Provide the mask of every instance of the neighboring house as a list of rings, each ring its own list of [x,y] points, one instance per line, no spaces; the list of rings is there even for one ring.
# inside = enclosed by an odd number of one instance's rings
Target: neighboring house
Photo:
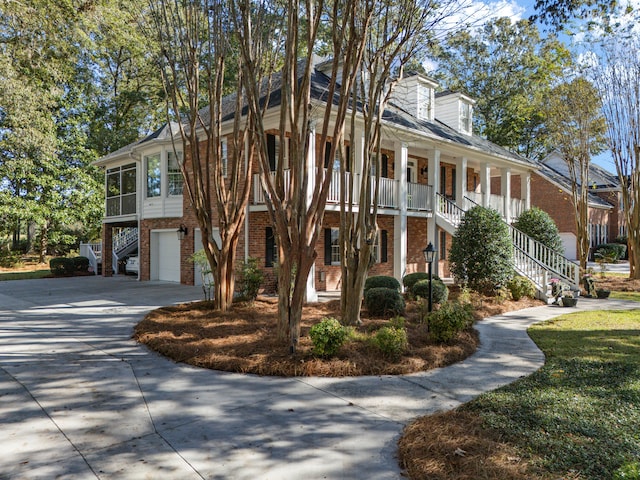
[[[565,249],[565,256],[571,259],[577,259],[577,243],[575,217],[570,177],[566,163],[558,151],[554,151],[540,162],[540,167],[532,177],[531,184],[531,204],[547,212],[555,222],[558,227]],[[618,178],[595,164],[591,163],[589,173],[588,213],[589,218],[590,244],[592,248],[597,245],[610,242],[625,233],[623,216],[621,211],[620,186]]]
[[[497,209],[508,222],[532,205],[531,180],[538,168],[537,164],[472,134],[473,100],[463,95],[449,92],[436,94],[437,83],[427,77],[414,75],[400,81],[384,117],[378,224],[377,261],[369,273],[392,275],[399,279],[407,273],[427,270],[422,251],[431,241],[439,253],[437,270],[441,276],[449,276],[447,253],[458,222],[469,206],[479,204]],[[138,279],[143,280],[161,280],[191,284],[199,282],[199,275],[188,257],[200,247],[200,233],[186,197],[182,195],[182,181],[177,162],[181,160],[181,153],[174,153],[170,126],[165,126],[151,135],[100,159],[95,163],[105,168],[107,197],[103,229],[103,275],[112,275],[112,265],[121,261],[121,254],[113,243],[115,238],[137,229]],[[338,245],[340,198],[338,177],[328,199],[321,239],[317,246],[317,262],[312,270],[308,298],[313,299],[316,291],[339,290],[341,285],[340,252]],[[273,232],[259,180],[258,162],[254,162],[253,185],[239,258],[256,257],[261,259],[261,266],[272,279],[272,266],[277,260]],[[287,162],[287,145],[278,145],[277,116],[272,116],[272,134],[267,139],[273,170],[279,149],[284,148]],[[329,81],[321,64],[317,64],[312,80],[315,101],[322,101],[320,96]],[[347,138],[349,148],[356,148],[356,163],[362,138]],[[544,288],[547,273],[538,270],[536,282]],[[315,158],[313,164],[326,166],[329,159]],[[223,134],[233,128],[230,120],[223,127]]]

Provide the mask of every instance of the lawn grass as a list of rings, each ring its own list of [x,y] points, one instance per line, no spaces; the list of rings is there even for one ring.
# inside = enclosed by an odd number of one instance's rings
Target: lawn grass
[[[481,396],[464,406],[463,410],[479,414],[485,425],[497,433],[504,440],[516,446],[523,457],[531,459],[535,466],[550,472],[553,478],[606,479],[616,478],[615,472],[624,465],[632,465],[640,460],[640,310],[584,312],[566,315],[530,328],[530,336],[545,353],[547,363],[537,372],[513,384]]]
[[[45,270],[26,271],[16,272],[4,272],[0,273],[0,281],[16,280],[33,279],[45,278],[51,275],[49,268]]]
[[[615,299],[625,300],[636,301],[640,302],[640,292],[622,292],[614,291],[610,293],[610,298]]]

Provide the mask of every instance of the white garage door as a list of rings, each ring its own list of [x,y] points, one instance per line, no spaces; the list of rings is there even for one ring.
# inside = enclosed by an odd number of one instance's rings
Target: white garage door
[[[168,232],[157,232],[158,243],[157,254],[157,264],[158,280],[174,282],[180,283],[180,242],[175,231]]]
[[[559,233],[562,240],[565,252],[565,257],[571,260],[577,260],[577,247],[576,238],[575,234],[571,233]]]

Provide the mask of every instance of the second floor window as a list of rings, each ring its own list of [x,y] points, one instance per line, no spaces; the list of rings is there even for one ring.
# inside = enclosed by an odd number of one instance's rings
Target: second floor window
[[[132,214],[136,212],[136,167],[134,163],[122,166],[113,168],[107,170],[106,179],[106,216],[114,216]]]
[[[147,183],[146,194],[146,198],[159,197],[161,194],[161,168],[160,153],[145,157],[145,166]]]
[[[183,194],[183,178],[180,166],[182,162],[182,152],[178,152],[170,151],[167,154],[167,168],[168,190],[168,196],[178,196]]]
[[[463,102],[461,105],[461,129],[466,132],[471,132],[471,106],[467,103]]]

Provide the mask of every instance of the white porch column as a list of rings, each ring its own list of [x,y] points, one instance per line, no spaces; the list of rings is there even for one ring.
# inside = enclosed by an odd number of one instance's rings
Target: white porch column
[[[521,185],[521,197],[524,201],[524,206],[525,210],[529,210],[531,207],[531,172],[520,173]]]
[[[307,204],[311,203],[313,197],[313,193],[315,185],[316,167],[316,136],[315,125],[312,125],[309,135],[309,148],[307,160],[307,168],[306,173],[308,181],[307,188]],[[305,300],[308,302],[318,302],[318,297],[315,285],[315,275],[316,269],[314,264],[311,268],[307,280]]]
[[[456,183],[455,187],[456,191],[456,196],[455,200],[457,205],[461,208],[465,208],[465,203],[464,198],[466,194],[467,188],[467,167],[468,161],[466,157],[462,157],[462,158],[456,161]]]
[[[480,177],[482,200],[481,205],[486,208],[490,205],[491,185],[491,178],[490,174],[491,168],[488,163],[482,163],[480,167]]]
[[[406,271],[407,247],[407,208],[408,204],[407,191],[407,183],[408,149],[407,144],[400,142],[396,142],[394,154],[394,169],[399,183],[398,194],[399,213],[394,218],[394,275],[400,282]]]
[[[501,194],[503,198],[503,217],[507,223],[511,223],[511,170],[508,168],[503,168],[501,171]]]
[[[439,192],[440,151],[438,149],[434,149],[428,156],[428,176],[427,183],[432,186],[432,195],[433,215],[427,220],[427,243],[432,242],[436,251],[436,259],[433,260],[436,264],[435,273],[438,274],[437,260],[437,252],[439,252],[439,238],[437,234],[437,227],[436,218],[438,214],[439,206],[438,208],[439,201],[436,194]]]

